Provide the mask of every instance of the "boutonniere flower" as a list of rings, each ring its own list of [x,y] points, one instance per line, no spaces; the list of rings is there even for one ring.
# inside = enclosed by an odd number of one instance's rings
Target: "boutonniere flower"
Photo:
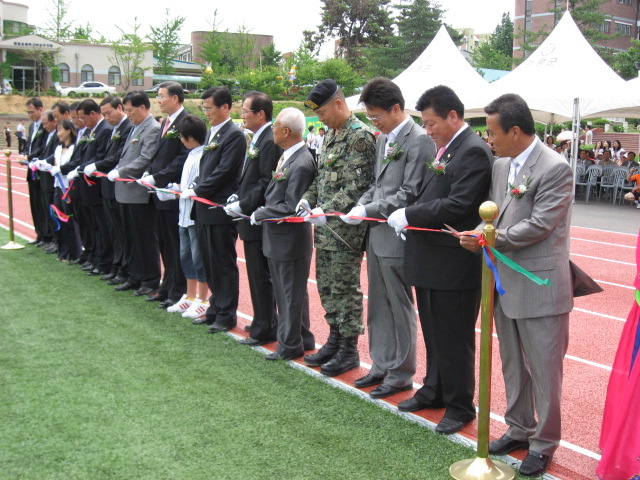
[[[427,162],[427,167],[434,172],[435,175],[444,175],[446,172],[446,164],[442,159],[438,159],[438,160],[435,159],[430,162]]]
[[[34,139],[41,135],[43,132],[43,130],[42,129],[38,129],[35,134]]]
[[[252,160],[258,158],[260,152],[259,149],[254,146],[251,146],[247,152],[246,156],[247,158]]]
[[[527,179],[525,175],[521,184],[515,185],[509,184],[509,193],[512,197],[516,198],[520,198],[524,196],[528,190],[530,184],[532,180],[532,178]]]
[[[332,168],[337,158],[334,154],[329,154],[331,155],[328,155],[324,163],[322,164],[327,168]]]
[[[114,134],[112,136],[112,140],[116,141],[121,139],[121,135],[120,135],[119,131],[116,130]]]
[[[382,163],[388,163],[389,161],[393,161],[397,160],[402,153],[405,153],[399,148],[399,144],[396,142],[391,142],[387,148],[384,159],[383,159]]]
[[[131,144],[135,144],[139,143],[140,140],[139,137],[136,137],[131,140]]]
[[[165,138],[170,139],[177,138],[179,137],[179,133],[176,129],[172,127],[166,133],[164,137]]]
[[[78,143],[80,144],[91,143],[94,141],[95,141],[95,137],[92,133],[92,135],[81,137]]]
[[[286,174],[288,169],[285,169],[281,171],[272,171],[272,177],[273,181],[278,182],[282,181],[287,179]]]
[[[204,147],[205,152],[206,151],[214,150],[219,146],[218,142],[214,141],[213,141]]]

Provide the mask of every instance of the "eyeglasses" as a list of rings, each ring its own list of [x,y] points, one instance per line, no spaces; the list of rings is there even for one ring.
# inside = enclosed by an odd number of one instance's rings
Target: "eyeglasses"
[[[280,128],[287,128],[289,127],[283,126],[272,124],[271,127],[272,131],[273,130]]]
[[[248,114],[251,113],[255,113],[253,114],[257,113],[256,111],[252,110],[248,110],[242,109],[241,111],[241,115],[243,116]]]
[[[212,107],[208,107],[200,106],[201,110],[206,113],[210,112],[210,111],[215,109],[219,109],[221,107],[216,106]]]
[[[386,111],[380,115],[376,115],[372,116],[366,115],[366,118],[371,121],[373,122],[377,122],[378,121],[386,115],[393,107],[389,108],[391,109],[384,110]]]

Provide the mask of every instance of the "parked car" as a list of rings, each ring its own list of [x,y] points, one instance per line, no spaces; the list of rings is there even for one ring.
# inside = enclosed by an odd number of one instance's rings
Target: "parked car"
[[[84,82],[76,87],[60,87],[58,91],[61,96],[68,96],[72,97],[82,93],[93,95],[101,95],[108,96],[116,93],[116,88],[100,82]]]
[[[157,84],[152,87],[153,88],[147,89],[144,91],[149,94],[157,94],[160,87],[160,84]],[[183,87],[183,91],[185,95],[189,94],[190,92],[189,90]]]

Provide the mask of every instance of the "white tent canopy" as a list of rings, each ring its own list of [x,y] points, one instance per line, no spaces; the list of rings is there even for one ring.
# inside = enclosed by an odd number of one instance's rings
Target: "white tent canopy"
[[[400,88],[405,100],[405,111],[413,115],[420,115],[415,109],[416,102],[423,92],[432,87],[439,85],[447,85],[455,91],[465,106],[473,104],[477,106],[480,101],[484,105],[491,99],[487,89],[489,85],[475,69],[470,65],[457,48],[443,25],[427,48],[410,66],[393,80]],[[357,112],[364,112],[364,106],[358,103],[359,94],[347,98],[347,103],[351,110]],[[481,117],[485,113],[480,113]]]
[[[640,118],[640,76],[636,78],[626,81],[623,88],[612,90],[607,89],[601,91],[601,95],[597,98],[590,98],[585,101],[583,107],[583,116],[592,118],[597,117],[615,117]]]

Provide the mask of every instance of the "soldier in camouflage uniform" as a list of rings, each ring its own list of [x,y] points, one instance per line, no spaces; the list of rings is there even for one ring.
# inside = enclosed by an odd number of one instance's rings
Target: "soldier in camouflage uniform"
[[[307,221],[315,224],[314,242],[316,250],[316,278],[321,301],[326,313],[325,317],[330,327],[330,335],[325,345],[316,353],[304,357],[304,362],[311,366],[321,366],[321,373],[331,377],[360,366],[357,347],[358,336],[364,333],[362,295],[360,284],[360,273],[366,229],[366,225],[351,226],[343,223],[336,217],[314,217],[307,214],[306,209],[315,214],[349,211],[360,197],[370,186],[373,180],[373,168],[375,161],[375,137],[372,131],[352,114],[346,104],[344,95],[334,80],[324,80],[314,87],[304,104],[315,111],[320,120],[330,128],[325,137],[322,151],[318,152],[318,175],[297,207],[303,211]]]

